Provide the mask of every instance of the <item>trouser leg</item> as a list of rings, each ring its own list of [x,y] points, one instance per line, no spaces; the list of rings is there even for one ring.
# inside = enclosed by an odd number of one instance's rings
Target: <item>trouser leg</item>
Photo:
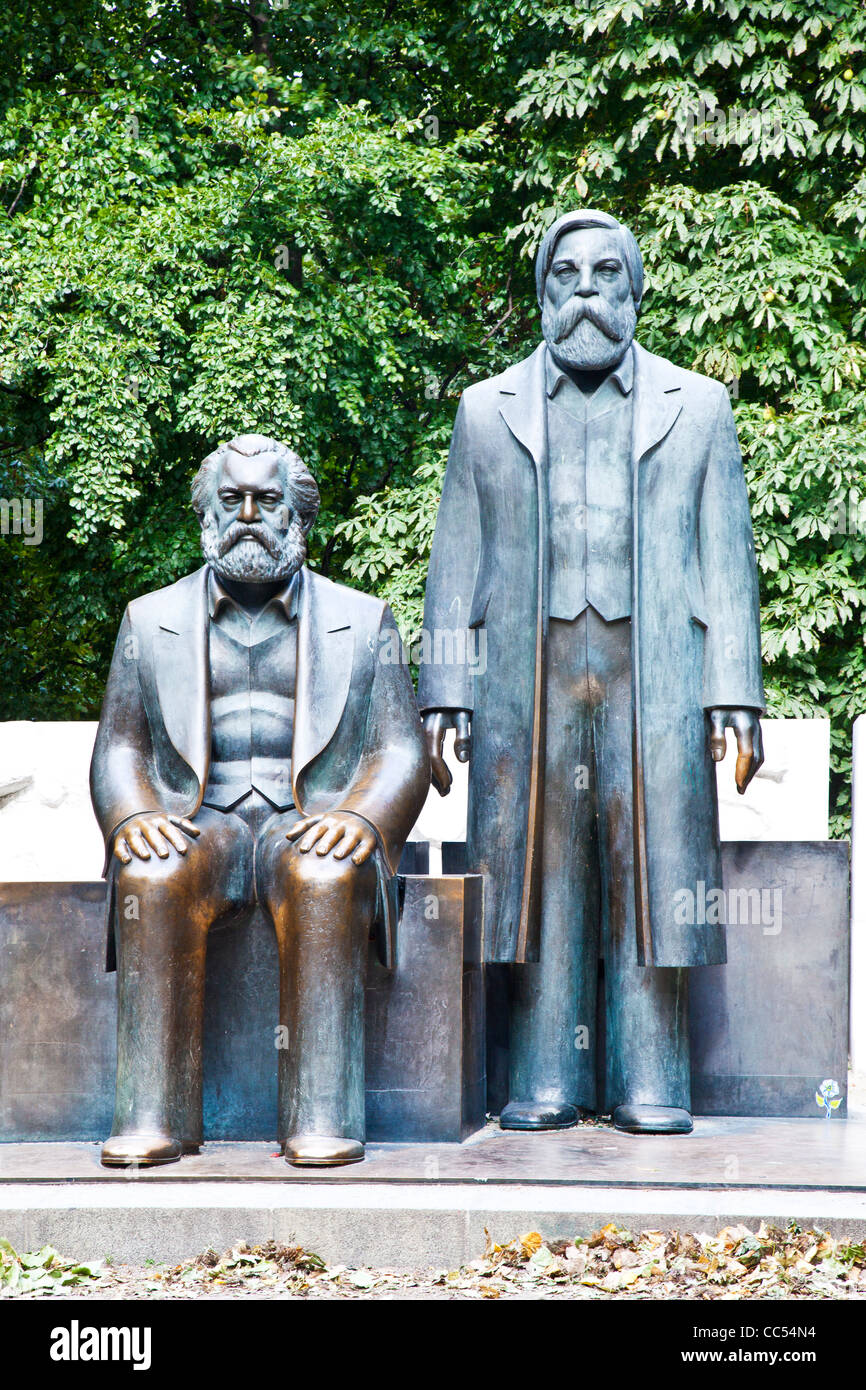
[[[586,668],[586,614],[571,622],[551,620],[548,639],[547,722],[544,792],[540,961],[514,967],[510,1027],[510,1101],[596,1109],[597,998],[599,889],[596,803],[597,792],[592,745],[592,689],[588,686]]]
[[[202,1141],[202,1032],[207,932],[214,920],[252,900],[253,838],[244,824],[233,816],[203,808],[194,820],[201,832],[182,857],[173,850],[168,859],[135,860],[118,869],[116,881],[116,929],[118,989],[118,1056],[115,1113],[112,1135],[160,1134],[172,1137],[188,1148],[195,1147]]]
[[[364,1013],[368,941],[377,899],[377,873],[373,859],[361,865],[311,851],[303,855],[284,835],[295,814],[274,818],[263,831],[257,858],[258,895],[275,922],[280,964],[280,1021],[286,1030],[288,1045],[279,1052],[278,1120],[280,1142],[300,1135],[350,1139],[363,1143],[365,1136]]]
[[[599,842],[602,894],[602,936],[605,967],[606,1035],[605,1111],[622,1104],[690,1108],[690,1066],[687,1007],[687,976],[685,970],[639,966],[637,959],[633,822],[631,642],[629,620],[608,625],[590,609],[587,626],[588,665],[604,686],[605,696],[596,707],[594,721],[595,758],[598,778]]]

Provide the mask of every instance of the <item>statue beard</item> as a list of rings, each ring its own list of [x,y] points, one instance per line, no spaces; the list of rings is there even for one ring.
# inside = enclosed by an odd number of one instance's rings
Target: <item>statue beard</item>
[[[615,307],[598,298],[588,301],[575,296],[558,310],[553,308],[545,297],[542,309],[542,332],[550,350],[562,362],[581,371],[601,371],[614,367],[622,360],[633,339],[637,322],[637,311],[633,299],[630,295],[620,306]]]
[[[266,526],[233,522],[223,535],[219,535],[215,516],[212,511],[206,514],[202,523],[201,544],[204,557],[220,579],[244,583],[265,583],[289,580],[303,565],[307,552],[305,531],[297,517],[293,517],[286,532],[280,535]]]

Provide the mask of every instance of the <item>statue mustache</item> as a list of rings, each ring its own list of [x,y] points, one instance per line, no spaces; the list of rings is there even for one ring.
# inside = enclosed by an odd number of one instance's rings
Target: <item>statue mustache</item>
[[[555,324],[555,342],[559,343],[570,336],[579,323],[587,319],[612,341],[617,343],[622,341],[623,334],[616,329],[604,311],[600,311],[596,306],[578,299],[573,299],[557,312]]]
[[[244,540],[252,540],[261,545],[272,557],[279,558],[281,551],[280,541],[266,529],[235,522],[229,528],[221,539],[218,552],[220,557],[224,555],[237,544]]]

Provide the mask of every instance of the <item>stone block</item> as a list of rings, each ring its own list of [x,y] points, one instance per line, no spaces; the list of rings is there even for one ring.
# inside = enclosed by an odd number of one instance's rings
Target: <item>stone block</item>
[[[850,915],[848,909],[849,849],[846,841],[723,843],[723,874],[728,916],[728,964],[700,967],[693,972],[690,992],[693,1110],[704,1115],[816,1117],[822,1114],[815,1100],[815,1089],[824,1079],[837,1082],[843,1101],[835,1116],[846,1115]]]
[[[100,1140],[109,1133],[113,1111],[116,979],[104,971],[104,883],[0,884],[0,1141]],[[483,972],[480,961],[481,880],[408,876],[402,879],[403,908],[398,937],[398,962],[394,973],[385,972],[371,953],[368,987],[368,1122],[371,1139],[455,1141],[484,1124],[485,1097]],[[209,942],[206,992],[204,1118],[207,1139],[276,1139],[278,984],[276,944],[272,925],[256,910],[242,923],[213,931]]]
[[[817,1117],[821,1112],[815,1101],[815,1090],[825,1079],[837,1082],[843,1100],[835,1115],[846,1115],[849,968],[848,843],[841,841],[722,842],[728,964],[694,968],[690,980],[690,1025],[692,1048],[692,1107],[697,1115]],[[489,1111],[496,1114],[507,1099],[508,1041],[508,967],[487,967]],[[445,872],[461,872],[465,867],[465,843],[443,843],[442,858]]]

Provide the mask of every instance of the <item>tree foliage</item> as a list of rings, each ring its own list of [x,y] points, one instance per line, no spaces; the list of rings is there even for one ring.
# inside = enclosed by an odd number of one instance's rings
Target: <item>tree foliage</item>
[[[522,356],[539,338],[530,259],[543,230],[558,213],[581,203],[609,209],[633,226],[645,252],[649,287],[638,335],[650,349],[730,383],[747,468],[761,569],[767,686],[773,713],[833,717],[837,826],[844,824],[850,720],[863,708],[866,499],[862,325],[866,316],[866,11],[859,0],[571,0],[471,0],[462,6],[365,0],[340,15],[322,1],[71,0],[60,9],[40,0],[27,7],[12,3],[0,25],[0,496],[44,498],[45,540],[38,546],[8,535],[0,546],[4,590],[3,717],[93,717],[120,608],[131,595],[184,573],[198,556],[186,485],[199,458],[229,433],[260,428],[290,440],[314,468],[324,496],[313,561],[328,573],[388,595],[407,629],[416,624],[444,454],[460,389]]]

